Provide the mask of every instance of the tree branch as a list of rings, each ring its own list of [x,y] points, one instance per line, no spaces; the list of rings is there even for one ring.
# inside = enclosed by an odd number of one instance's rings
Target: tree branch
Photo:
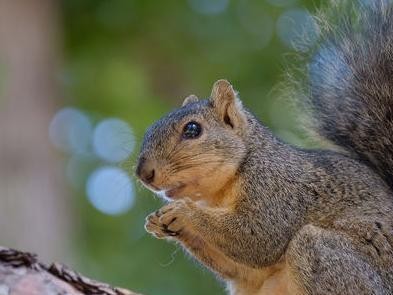
[[[63,265],[58,263],[54,263],[48,266],[38,260],[35,254],[2,247],[0,247],[0,294],[25,295],[46,295],[53,294],[76,295],[84,294],[99,295],[138,295],[138,294],[125,289],[113,287],[105,283],[100,282],[87,278]]]

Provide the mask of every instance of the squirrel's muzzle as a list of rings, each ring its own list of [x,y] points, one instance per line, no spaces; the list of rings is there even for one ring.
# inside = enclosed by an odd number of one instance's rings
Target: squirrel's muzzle
[[[145,183],[147,184],[151,184],[154,180],[155,176],[155,171],[153,165],[149,162],[151,161],[147,161],[145,157],[141,157],[139,160],[136,171],[136,175]]]

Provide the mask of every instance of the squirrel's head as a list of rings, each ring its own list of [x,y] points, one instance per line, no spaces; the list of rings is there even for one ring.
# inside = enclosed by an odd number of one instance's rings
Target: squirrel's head
[[[246,153],[245,143],[243,139],[248,131],[248,122],[246,112],[230,83],[225,80],[219,80],[214,84],[210,99],[200,100],[193,94],[185,99],[181,108],[177,109],[159,120],[149,128],[145,135],[136,170],[137,175],[146,187],[170,199],[186,197],[196,200],[205,200],[209,198],[215,198],[236,176],[237,170]]]

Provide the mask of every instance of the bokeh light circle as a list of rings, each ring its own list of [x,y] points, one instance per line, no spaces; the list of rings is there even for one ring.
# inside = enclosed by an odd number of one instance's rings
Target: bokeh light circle
[[[286,11],[281,15],[277,21],[277,33],[280,39],[285,45],[294,49],[298,51],[307,51],[317,40],[319,36],[319,31],[317,23],[314,20],[310,13],[303,9],[291,9]]]
[[[93,148],[96,155],[102,159],[109,162],[113,163],[117,163],[122,161],[128,158],[132,152],[134,148],[135,142],[134,136],[130,126],[125,122],[119,119],[111,118],[102,121],[98,124],[94,130],[93,137]]]
[[[94,207],[103,213],[110,215],[118,215],[126,212],[132,207],[135,198],[134,187],[129,176],[122,169],[115,167],[102,167],[94,171],[89,178],[86,185],[86,191],[88,199]]]
[[[78,109],[68,107],[60,110],[56,113],[51,122],[49,128],[49,137],[52,143],[59,149],[71,153],[81,154],[89,152],[92,133],[92,125],[89,117]]]

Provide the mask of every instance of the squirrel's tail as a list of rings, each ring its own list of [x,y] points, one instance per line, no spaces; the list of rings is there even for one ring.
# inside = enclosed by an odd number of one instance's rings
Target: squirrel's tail
[[[305,84],[306,95],[314,130],[322,137],[347,150],[360,160],[373,167],[387,182],[393,189],[393,0],[361,0],[357,1],[344,1],[331,10],[326,22],[326,15],[319,19],[322,25],[320,29],[322,39],[316,49],[312,52],[307,65]]]

